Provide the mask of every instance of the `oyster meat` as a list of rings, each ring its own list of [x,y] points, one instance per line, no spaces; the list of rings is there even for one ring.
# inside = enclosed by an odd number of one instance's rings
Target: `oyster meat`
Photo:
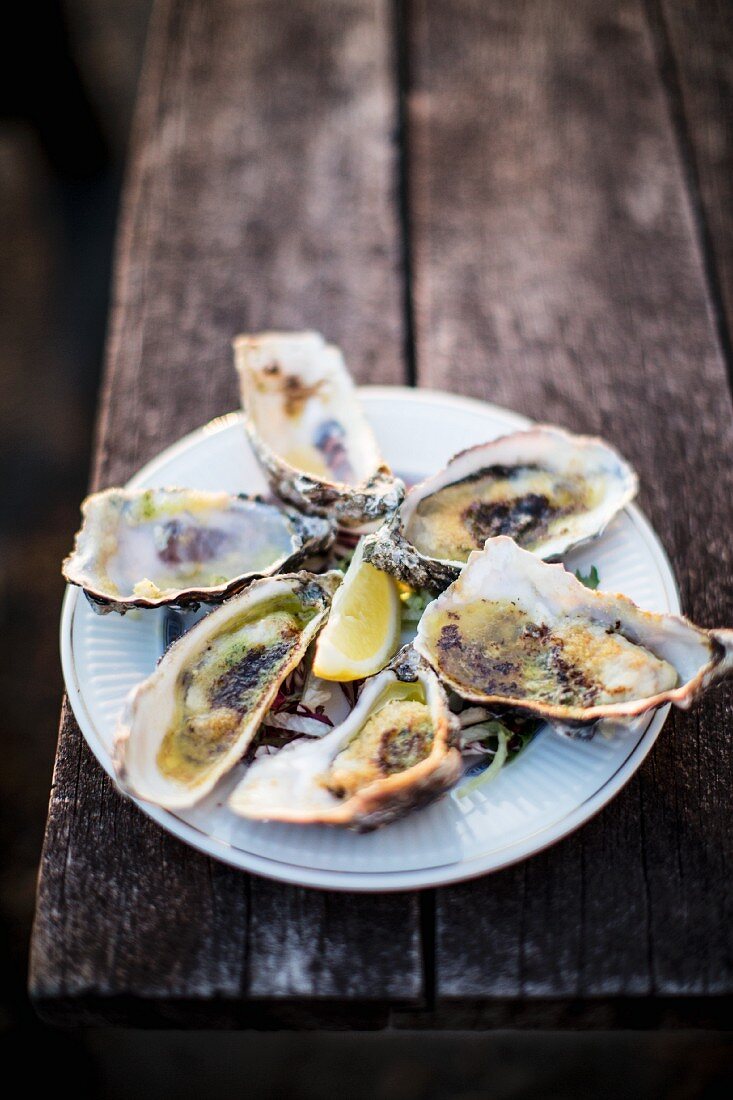
[[[472,553],[460,578],[428,606],[419,624],[414,647],[430,663],[443,682],[467,700],[481,704],[515,707],[543,717],[565,733],[604,719],[626,720],[670,702],[685,710],[706,687],[733,672],[733,630],[702,630],[682,617],[642,611],[626,596],[589,590],[561,565],[548,565],[506,536],[487,540],[484,551]]]
[[[435,799],[453,786],[462,774],[461,754],[458,748],[459,722],[449,709],[446,694],[430,667],[408,646],[396,656],[386,670],[367,680],[356,707],[342,724],[321,738],[300,742],[254,762],[229,798],[229,806],[238,814],[248,818],[306,824],[343,825],[360,831],[375,829]]]
[[[413,488],[395,514],[366,542],[365,559],[415,587],[426,587],[438,592],[458,577],[471,551],[482,548],[486,539],[504,534],[545,560],[560,558],[574,547],[600,534],[614,515],[635,496],[638,484],[636,475],[626,462],[601,439],[574,435],[557,428],[541,425],[465,450],[452,458],[444,470]]]
[[[282,509],[259,498],[179,488],[132,490],[114,488],[89,496],[82,505],[83,525],[76,537],[75,549],[62,565],[65,580],[83,588],[94,607],[102,613],[113,610],[123,613],[131,607],[151,608],[167,604],[183,606],[218,602],[244,587],[254,579],[297,567],[310,555],[326,549],[334,538],[331,526],[326,520]]]
[[[343,577],[338,571],[317,575],[304,572],[260,579],[207,615],[170,647],[151,676],[130,693],[116,736],[116,765],[119,782],[128,792],[144,800],[172,809],[189,806],[200,800],[243,755],[287,674],[300,662],[327,615],[333,593]]]
[[[267,333],[255,336],[241,335],[234,341],[235,363],[239,376],[247,433],[254,451],[276,493],[311,514],[332,516],[341,527],[361,527],[374,523],[398,506],[404,494],[404,484],[394,477],[382,457],[375,438],[360,406],[355,388],[338,348],[326,344],[320,334],[308,333]]]

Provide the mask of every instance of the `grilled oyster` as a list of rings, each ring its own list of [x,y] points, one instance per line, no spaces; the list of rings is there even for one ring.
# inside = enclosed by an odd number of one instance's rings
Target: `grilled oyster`
[[[360,407],[355,388],[338,349],[329,345],[317,333],[267,333],[256,336],[241,335],[234,341],[235,359],[246,417],[246,429],[255,454],[262,465],[275,492],[310,513],[333,517],[341,527],[358,527],[375,522],[398,506],[404,494],[404,484],[394,477],[382,457],[375,438]]]
[[[151,676],[131,692],[116,734],[116,766],[119,783],[132,795],[171,809],[190,806],[203,797],[242,756],[287,674],[300,662],[327,615],[331,599],[342,577],[337,571],[319,575],[303,572],[258,580],[205,617],[170,647]]]
[[[424,611],[413,646],[426,658],[443,681],[466,699],[481,704],[516,707],[542,717],[566,733],[603,719],[627,720],[669,702],[686,710],[704,689],[733,671],[733,630],[702,630],[682,617],[642,611],[626,596],[590,591],[560,565],[547,565],[506,536],[488,540],[483,551],[472,553],[461,577]]]
[[[316,823],[345,826],[361,831],[373,830],[440,796],[457,782],[463,770],[458,745],[458,719],[450,712],[444,690],[429,666],[408,646],[397,655],[387,669],[367,681],[355,709],[343,723],[323,737],[284,748],[278,754],[255,761],[230,797],[228,805],[238,814],[249,818],[307,824]]]
[[[74,550],[61,567],[66,581],[83,587],[93,607],[102,613],[114,610],[121,613],[132,607],[151,608],[167,604],[185,606],[218,602],[244,587],[254,579],[300,565],[308,555],[327,549],[334,535],[329,522],[283,510],[256,497],[177,488],[137,490],[112,488],[88,497],[82,506],[83,524],[76,537]]]
[[[522,546],[546,560],[560,558],[572,548],[600,534],[615,514],[635,496],[638,485],[636,474],[613,449],[599,439],[577,436],[553,427],[539,425],[472,448],[452,457],[445,469],[412,489],[398,510],[365,544],[365,559],[411,585],[440,591],[458,577],[471,551],[482,548],[487,537],[510,535]]]

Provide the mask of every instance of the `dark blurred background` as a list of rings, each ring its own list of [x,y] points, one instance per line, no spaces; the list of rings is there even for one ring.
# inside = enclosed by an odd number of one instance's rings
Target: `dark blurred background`
[[[0,80],[0,486],[0,669],[2,766],[0,770],[2,993],[0,1020],[9,1065],[20,1056],[24,1085],[66,1085],[82,1096],[125,1097],[142,1094],[169,1097],[227,1096],[242,1091],[253,1097],[324,1097],[340,1089],[348,1096],[408,1100],[438,1097],[636,1097],[730,1096],[733,1083],[730,1041],[720,1033],[612,1034],[273,1035],[54,1031],[37,1022],[26,998],[27,949],[33,912],[35,880],[52,770],[62,684],[57,649],[57,627],[62,591],[58,565],[69,548],[87,483],[96,398],[102,360],[117,207],[151,0],[30,0],[15,7],[12,30],[4,26]]]

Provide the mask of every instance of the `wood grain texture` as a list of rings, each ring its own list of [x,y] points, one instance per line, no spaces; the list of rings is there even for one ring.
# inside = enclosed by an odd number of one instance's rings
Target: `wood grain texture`
[[[723,315],[720,319],[729,356],[733,326],[733,6],[726,0],[656,0],[651,6],[652,17],[659,39],[659,48],[679,130],[682,151],[688,162],[690,181],[697,200],[716,293]]]
[[[408,121],[417,367],[420,383],[477,395],[545,420],[606,435],[638,468],[642,481],[641,505],[654,522],[675,565],[685,611],[705,626],[733,621],[731,566],[733,422],[725,369],[711,312],[700,246],[645,7],[631,0],[603,4],[544,1],[414,0],[410,23],[410,87]],[[729,994],[733,988],[731,938],[733,828],[727,807],[733,774],[730,691],[721,690],[690,715],[673,717],[637,778],[594,821],[553,849],[499,875],[438,892],[436,916],[436,1011],[453,1001],[485,1004],[487,999],[670,997]]]
[[[118,247],[113,311],[93,482],[95,488],[122,482],[146,460],[182,434],[238,405],[229,340],[242,329],[315,327],[342,344],[359,381],[404,381],[398,227],[393,201],[395,101],[390,35],[392,16],[387,0],[199,2],[159,3],[153,18],[139,100]],[[277,1004],[290,1022],[346,1018],[328,1002],[360,1002],[350,1017],[364,1026],[384,1016],[384,1002],[417,1003],[423,988],[418,905],[414,896],[357,897],[288,888],[233,871],[182,846],[121,798],[92,758],[68,709],[64,710],[40,879],[31,968],[31,992],[48,1018],[142,1023],[163,1016],[178,1022],[277,1021]]]
[[[352,370],[362,383],[404,379],[397,223],[393,200],[395,103],[390,36],[391,23],[388,0],[339,0],[330,6],[314,1],[225,0],[214,5],[198,0],[161,0],[157,14],[159,27],[150,41],[136,119],[135,142],[124,199],[110,351],[94,482],[101,486],[122,480],[166,444],[208,417],[238,405],[230,345],[233,333],[271,328],[316,328],[343,347]]]
[[[524,0],[411,0],[404,8],[408,192],[417,370],[420,383],[472,394],[569,427],[607,434],[640,469],[642,501],[673,559],[686,611],[705,625],[733,621],[730,589],[733,423],[705,259],[664,51],[678,58],[680,94],[693,148],[714,166],[700,192],[706,211],[724,200],[728,131],[715,161],[715,92],[705,91],[706,55],[683,45],[695,22],[675,2]],[[430,895],[361,897],[294,889],[234,872],[183,847],[119,797],[92,758],[68,709],[63,716],[41,873],[32,962],[32,992],[43,1014],[61,1022],[234,1026],[361,1027],[634,1026],[723,1022],[733,981],[731,945],[730,692],[719,692],[693,714],[671,720],[646,765],[615,802],[572,838],[512,870]],[[219,0],[164,0],[156,9],[140,97],[118,249],[115,297],[93,485],[120,483],[163,446],[237,403],[228,341],[241,329],[311,326],[342,343],[359,380],[399,382],[406,378],[394,137],[397,127],[393,5],[387,0]],[[722,208],[708,219],[721,273],[727,214]]]

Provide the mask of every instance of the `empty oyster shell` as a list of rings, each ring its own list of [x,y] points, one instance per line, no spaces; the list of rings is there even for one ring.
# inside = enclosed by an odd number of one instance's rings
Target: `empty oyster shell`
[[[638,483],[635,473],[614,450],[600,439],[574,435],[557,428],[541,425],[465,450],[452,458],[444,470],[413,488],[395,514],[365,544],[365,559],[413,586],[440,591],[459,576],[471,551],[482,548],[487,537],[508,535],[543,559],[558,559],[574,547],[600,534],[614,515],[636,495]]]
[[[457,782],[463,770],[458,745],[459,722],[449,709],[446,695],[432,669],[408,646],[395,657],[388,668],[367,681],[355,709],[343,723],[323,737],[284,748],[275,755],[256,760],[229,798],[229,806],[237,813],[248,818],[307,824],[315,823],[346,826],[361,831],[375,829],[440,796]]]
[[[249,440],[276,493],[312,514],[331,516],[343,527],[359,527],[376,522],[398,505],[404,494],[404,484],[394,477],[382,457],[374,436],[361,409],[352,380],[337,348],[326,344],[321,335],[310,333],[267,333],[255,336],[241,335],[233,341]]]
[[[130,693],[116,735],[116,766],[119,782],[128,792],[144,800],[172,809],[190,806],[204,796],[244,753],[285,677],[300,662],[327,615],[333,594],[343,576],[334,571],[319,576],[304,572],[259,580],[206,616],[170,647],[151,676]]]
[[[542,716],[564,732],[605,719],[629,719],[670,702],[685,710],[706,687],[733,672],[733,630],[702,630],[682,617],[642,611],[626,596],[589,590],[561,565],[547,565],[506,536],[488,540],[483,551],[472,553],[460,578],[428,606],[420,621],[414,647],[428,660],[442,680],[464,698],[477,703],[515,707]]]
[[[82,505],[83,525],[76,537],[75,548],[61,568],[67,582],[83,587],[93,607],[102,613],[113,611],[123,613],[131,607],[152,608],[163,605],[185,606],[218,602],[244,587],[254,579],[297,567],[308,556],[326,549],[334,536],[329,522],[284,510],[257,497],[176,488],[136,490],[114,488],[89,496]]]

